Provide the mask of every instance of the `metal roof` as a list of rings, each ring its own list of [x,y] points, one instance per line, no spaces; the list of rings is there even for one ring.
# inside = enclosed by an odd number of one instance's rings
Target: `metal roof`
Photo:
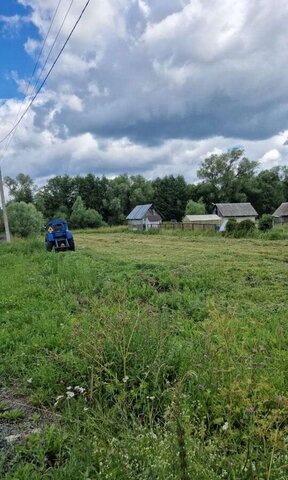
[[[139,220],[143,219],[149,210],[153,205],[154,204],[147,204],[143,205],[137,205],[130,213],[126,218],[126,220]]]
[[[187,219],[192,222],[197,222],[197,221],[201,222],[208,221],[206,222],[213,221],[221,221],[221,219],[218,215],[214,214],[203,214],[201,215],[185,215],[184,219]]]
[[[253,217],[258,216],[258,214],[254,208],[251,204],[252,203],[216,203],[215,205],[217,208],[217,212],[223,217],[247,217],[251,216]]]
[[[273,217],[277,217],[288,216],[288,202],[284,202],[279,206],[273,214]]]

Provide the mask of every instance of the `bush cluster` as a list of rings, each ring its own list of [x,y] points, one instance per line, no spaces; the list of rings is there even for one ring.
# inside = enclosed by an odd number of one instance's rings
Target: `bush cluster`
[[[95,228],[99,227],[103,225],[103,220],[101,215],[94,209],[86,208],[82,199],[80,196],[78,196],[72,208],[72,212],[70,218],[70,222],[72,227],[77,228]]]
[[[239,222],[234,218],[232,218],[228,220],[226,227],[225,235],[227,236],[231,236],[237,238],[248,236],[256,230],[256,227],[254,222],[248,219]]]
[[[13,235],[24,238],[34,234],[40,233],[42,227],[44,222],[42,213],[38,211],[34,205],[30,203],[26,203],[22,201],[20,202],[12,202],[8,205],[7,210],[8,213],[10,230]]]
[[[263,214],[259,221],[259,230],[265,232],[272,229],[273,227],[273,219],[272,215],[268,214]]]

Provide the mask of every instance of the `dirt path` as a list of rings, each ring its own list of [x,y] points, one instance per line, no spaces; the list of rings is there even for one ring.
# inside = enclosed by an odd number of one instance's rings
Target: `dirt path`
[[[41,433],[44,425],[51,422],[51,414],[45,410],[40,410],[30,405],[28,400],[24,397],[17,397],[7,390],[3,389],[0,389],[0,453],[1,455],[7,451],[14,444],[22,441],[31,434],[36,433]]]

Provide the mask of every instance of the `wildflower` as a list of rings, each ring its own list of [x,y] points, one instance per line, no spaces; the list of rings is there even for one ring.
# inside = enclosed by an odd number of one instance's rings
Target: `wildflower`
[[[57,395],[56,402],[54,404],[55,408],[56,407],[61,399],[64,398],[64,395],[59,395],[58,397]]]
[[[122,379],[123,383],[127,383],[127,382],[129,378],[127,375]]]
[[[228,420],[227,423],[226,421],[222,427],[222,430],[225,431],[227,431],[229,427],[229,425]]]
[[[31,384],[33,379],[32,380],[32,376],[31,378],[27,379],[27,383]]]
[[[66,392],[67,396],[67,399],[73,398],[75,396],[74,392],[70,391],[68,391]]]
[[[80,394],[84,394],[85,390],[85,388],[79,386],[75,386],[74,389],[74,391]]]
[[[155,398],[155,396],[147,396],[146,398],[150,400],[154,400]]]

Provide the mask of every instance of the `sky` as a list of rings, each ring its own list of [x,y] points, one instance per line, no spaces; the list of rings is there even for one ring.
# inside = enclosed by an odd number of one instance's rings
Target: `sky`
[[[259,169],[288,165],[288,79],[287,59],[288,53],[288,0],[277,0],[277,8],[270,0],[133,0],[92,0],[42,91],[9,142],[0,142],[0,159],[4,175],[14,176],[21,172],[31,175],[38,184],[43,184],[50,176],[67,174],[72,175],[91,173],[113,177],[122,173],[141,174],[150,179],[171,174],[181,174],[190,182],[197,181],[197,169],[204,158],[213,153],[220,153],[235,146],[244,148],[248,157],[259,162]],[[27,104],[36,80],[42,78],[56,56],[87,0],[61,0],[52,28],[51,21],[60,0],[0,0],[0,141],[9,131]],[[29,81],[49,28],[50,32],[29,89]],[[58,38],[46,67],[40,76],[49,50],[57,34]],[[71,7],[60,34],[59,29],[71,2]]]

